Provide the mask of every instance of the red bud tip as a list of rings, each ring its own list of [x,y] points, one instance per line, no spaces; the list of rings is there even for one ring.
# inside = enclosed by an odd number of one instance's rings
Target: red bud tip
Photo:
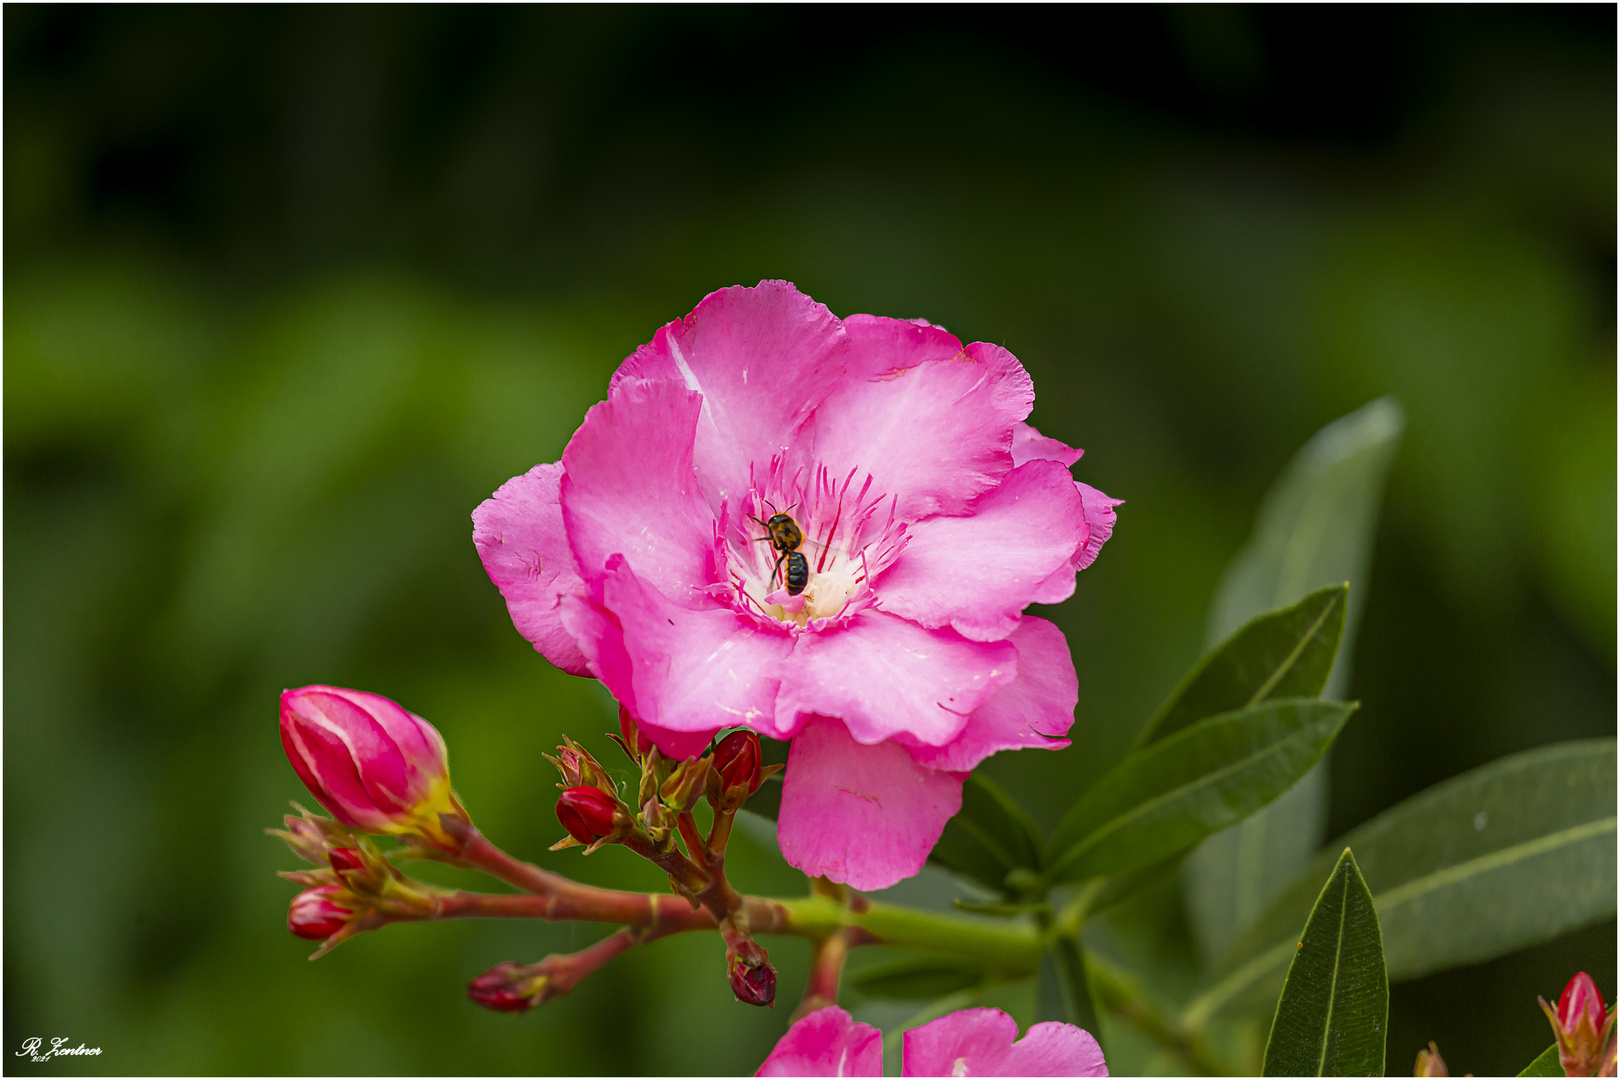
[[[341,888],[336,885],[324,885],[308,889],[294,897],[289,907],[288,928],[296,936],[310,940],[324,940],[341,930],[353,913],[334,901]]]
[[[1559,1021],[1566,1031],[1574,1030],[1583,1016],[1589,1018],[1595,1030],[1602,1030],[1606,1012],[1601,994],[1592,978],[1586,972],[1579,972],[1568,983],[1560,998],[1557,1013]]]
[[[730,790],[745,787],[749,795],[757,792],[761,782],[761,750],[757,735],[750,731],[735,731],[721,740],[714,753],[713,766],[719,775],[723,788]]]
[[[330,851],[328,858],[332,869],[341,873],[364,870],[365,864],[358,849],[352,848],[338,848]]]
[[[620,733],[626,747],[633,748],[638,757],[644,757],[651,751],[653,744],[649,738],[640,732],[638,725],[625,707],[621,703],[619,707],[620,727]]]
[[[1607,1074],[1615,1057],[1611,1041],[1614,1021],[1608,1014],[1597,986],[1587,973],[1579,972],[1566,986],[1559,1000],[1556,1011],[1543,999],[1538,999],[1553,1028],[1561,1064],[1566,1076],[1587,1076]]]
[[[538,1004],[539,991],[544,987],[543,978],[537,986],[531,970],[511,961],[502,963],[468,982],[467,992],[470,1000],[486,1009],[503,1012],[523,1012]]]
[[[727,958],[730,985],[738,1001],[757,1006],[773,1006],[776,987],[776,971],[769,961],[766,950],[750,939],[742,939],[728,949]]]
[[[556,813],[560,822],[572,837],[582,843],[588,844],[615,831],[616,799],[599,788],[582,786],[566,789],[557,802]]]

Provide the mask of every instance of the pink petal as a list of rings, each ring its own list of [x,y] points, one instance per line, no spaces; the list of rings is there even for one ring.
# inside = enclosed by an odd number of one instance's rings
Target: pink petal
[[[433,726],[387,697],[372,693],[337,687],[321,687],[326,693],[343,699],[360,709],[383,730],[405,760],[408,770],[409,798],[413,801],[427,795],[434,781],[447,777],[447,751],[442,737]]]
[[[919,871],[948,821],[960,808],[963,773],[941,772],[919,767],[905,748],[892,741],[869,746],[857,742],[837,719],[813,716],[800,730],[791,744],[778,821],[779,841],[785,860],[810,876],[823,876],[861,890],[885,888]]]
[[[1081,458],[1083,451],[1041,434],[1037,429],[1026,423],[1021,422],[1015,425],[1011,451],[1015,467],[1033,460],[1048,460],[1061,462],[1064,466],[1071,466]]]
[[[871,745],[903,732],[927,745],[943,745],[958,735],[972,712],[999,686],[1012,680],[1016,673],[1017,650],[1005,642],[972,642],[950,630],[930,630],[881,610],[867,609],[852,617],[846,625],[799,635],[791,657],[773,672],[782,681],[775,708],[776,727],[785,734],[794,731],[805,716],[816,714],[841,718],[858,741]]]
[[[623,554],[636,573],[683,602],[696,590],[717,580],[714,559],[714,518],[699,490],[693,464],[693,434],[704,400],[679,384],[629,379],[619,381],[608,401],[594,405],[564,452],[560,499],[568,539],[583,578],[590,579],[615,554]]]
[[[1082,1029],[1066,1023],[1046,1022],[1033,1025],[1023,1039],[1016,1042],[1019,1027],[1012,1017],[996,1008],[964,1009],[909,1030],[903,1035],[902,1076],[1041,1076],[1103,1077],[1109,1075],[1097,1040]]]
[[[1002,686],[973,713],[961,733],[948,744],[935,748],[904,738],[917,762],[927,768],[967,772],[999,750],[1027,748],[1064,749],[1069,743],[1062,736],[1072,727],[1078,696],[1077,676],[1070,651],[1061,629],[1048,620],[1026,615],[1006,641],[1018,650],[1016,679]]]
[[[790,1028],[757,1071],[755,1076],[821,1077],[882,1076],[881,1032],[873,1026],[853,1021],[848,1013],[838,1007],[828,1007],[808,1014]]]
[[[735,506],[748,487],[750,462],[766,462],[793,443],[795,433],[830,389],[842,382],[847,341],[838,317],[785,281],[762,281],[756,288],[732,287],[712,292],[687,317],[662,327],[652,341],[626,360],[612,380],[610,395],[626,380],[641,378],[667,381],[703,395],[703,413],[696,434],[696,466],[714,506],[723,498]]]
[[[486,571],[502,594],[516,629],[549,661],[569,674],[588,675],[585,659],[571,635],[560,625],[559,597],[583,588],[572,551],[568,544],[559,501],[559,486],[563,471],[562,462],[537,465],[527,473],[509,480],[474,511],[474,541]]]
[[[813,457],[840,478],[853,469],[874,478],[874,491],[897,497],[901,520],[914,520],[937,513],[961,514],[975,497],[994,486],[1012,466],[1013,425],[1027,416],[1033,401],[1032,382],[1018,361],[1005,349],[980,343],[965,346],[943,329],[925,324],[856,314],[843,322],[851,342],[850,375],[827,395],[805,430],[813,446]]]
[[[1032,461],[1009,472],[999,486],[979,498],[965,517],[935,516],[910,524],[907,545],[897,562],[875,582],[884,609],[928,627],[951,626],[964,636],[976,640],[999,640],[1012,632],[1024,607],[1031,603],[1054,604],[1074,593],[1074,557],[1087,544],[1088,532],[1081,497],[1065,465],[1055,461]]]
[[[1089,537],[1084,547],[1077,555],[1075,565],[1076,571],[1084,569],[1094,561],[1102,546],[1111,536],[1115,522],[1115,508],[1124,501],[1111,498],[1083,483],[1075,482],[1080,493],[1089,530]]]
[[[636,575],[623,558],[613,557],[586,597],[566,597],[563,603],[563,622],[576,636],[603,684],[636,718],[643,731],[670,756],[684,759],[702,751],[712,733],[724,727],[748,726],[776,738],[773,707],[777,686],[774,671],[792,652],[792,638],[719,604],[696,609],[675,604]]]

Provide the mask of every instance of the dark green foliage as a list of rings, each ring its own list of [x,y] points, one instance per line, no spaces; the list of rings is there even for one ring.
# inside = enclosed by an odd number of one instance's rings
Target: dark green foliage
[[[1034,885],[1041,866],[1041,840],[1030,817],[998,785],[977,772],[964,783],[962,810],[950,820],[929,859],[1007,896],[1018,897]]]
[[[1558,1048],[1556,1044],[1551,1045],[1531,1062],[1524,1070],[1516,1075],[1522,1076],[1541,1077],[1564,1077],[1565,1073],[1561,1063]]]
[[[865,997],[910,1001],[931,1000],[979,985],[985,981],[988,973],[983,967],[975,966],[954,958],[923,955],[907,957],[861,969],[848,975],[844,985]]]
[[[1353,704],[1296,698],[1270,701],[1202,721],[1129,756],[1082,797],[1061,822],[1052,842],[1048,876],[1054,882],[1074,882],[1134,869],[1182,851],[1212,833],[1238,821],[1277,796],[1300,778],[1321,756],[1355,708]]]
[[[1265,1055],[1264,1076],[1384,1076],[1389,991],[1377,912],[1350,849],[1346,848],[1317,900],[1301,936],[1278,1005]]]
[[[1321,587],[1292,606],[1260,615],[1241,627],[1196,666],[1146,724],[1137,739],[1137,746],[1161,739],[1201,719],[1273,698],[1316,696],[1322,691],[1332,670],[1344,627],[1349,585]]]

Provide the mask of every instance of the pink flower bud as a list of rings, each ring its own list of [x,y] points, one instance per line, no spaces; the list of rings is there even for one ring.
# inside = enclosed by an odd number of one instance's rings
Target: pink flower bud
[[[719,776],[722,787],[728,792],[743,789],[750,795],[757,791],[761,782],[761,751],[758,737],[752,731],[734,731],[720,741],[714,753],[713,765]]]
[[[466,818],[450,787],[445,743],[433,726],[388,699],[374,694],[327,686],[312,686],[284,692],[281,699],[281,738],[290,763],[317,800],[338,820],[352,827],[376,833],[416,834],[445,847],[455,844],[438,819],[443,812]]]
[[[653,746],[651,740],[641,733],[634,719],[622,703],[619,707],[620,731],[624,744],[638,759],[643,758],[650,752]]]
[[[589,844],[601,837],[610,835],[616,830],[615,820],[618,804],[615,798],[598,788],[580,786],[565,790],[557,802],[556,811],[558,819],[571,836],[582,843]]]
[[[744,939],[728,950],[728,975],[731,987],[737,1000],[755,1006],[773,1006],[776,987],[776,971],[769,961],[766,951],[752,940]]]
[[[1566,1076],[1595,1076],[1605,1067],[1614,1020],[1607,1012],[1601,995],[1595,983],[1587,973],[1581,972],[1570,980],[1560,998],[1556,1011],[1543,999],[1538,999],[1553,1028],[1562,1066]]]
[[[354,913],[334,900],[341,890],[338,885],[322,885],[308,889],[294,897],[289,907],[288,928],[296,936],[310,940],[324,940],[341,930]]]
[[[469,999],[487,1009],[503,1012],[523,1012],[540,1003],[548,981],[547,977],[536,972],[534,966],[524,966],[508,961],[497,965],[482,975],[470,980],[467,989]]]
[[[1446,1064],[1440,1054],[1435,1042],[1431,1041],[1427,1049],[1420,1050],[1417,1055],[1413,1077],[1448,1077],[1449,1073]]]

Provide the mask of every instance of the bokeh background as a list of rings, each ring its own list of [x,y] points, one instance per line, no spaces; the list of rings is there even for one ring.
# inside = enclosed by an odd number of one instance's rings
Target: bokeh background
[[[518,924],[410,926],[356,940],[314,966],[284,928],[289,854],[262,833],[302,791],[276,742],[276,692],[317,680],[382,691],[432,720],[450,740],[457,786],[482,827],[513,852],[603,883],[659,889],[657,874],[620,853],[552,855],[551,777],[540,756],[565,730],[604,750],[611,705],[594,685],[555,672],[514,631],[470,544],[469,511],[509,476],[556,456],[620,359],[715,287],[783,276],[838,311],[924,317],[1014,350],[1035,376],[1039,427],[1088,451],[1078,475],[1126,502],[1114,538],[1055,617],[1070,636],[1083,690],[1071,749],[991,761],[1049,826],[1079,785],[1116,761],[1136,727],[1200,651],[1210,596],[1269,483],[1313,430],[1376,396],[1395,393],[1409,418],[1381,520],[1351,693],[1365,703],[1332,756],[1331,834],[1455,773],[1551,740],[1615,733],[1615,8],[832,8],[8,7],[4,11],[4,1021],[7,1051],[34,1034],[103,1047],[103,1056],[29,1065],[7,1053],[8,1073],[748,1073],[787,1018],[730,1002],[713,940],[670,940],[624,958],[569,997],[521,1018],[484,1013],[464,1001],[463,982],[493,964],[588,944],[589,928]],[[1389,1057],[1394,1072],[1433,1037],[1457,1072],[1515,1072],[1550,1040],[1536,1003],[1581,967],[1616,992],[1612,922],[1502,960],[1394,988]],[[767,845],[740,839],[732,862],[748,891],[803,888]],[[807,949],[776,942],[790,1009]]]

